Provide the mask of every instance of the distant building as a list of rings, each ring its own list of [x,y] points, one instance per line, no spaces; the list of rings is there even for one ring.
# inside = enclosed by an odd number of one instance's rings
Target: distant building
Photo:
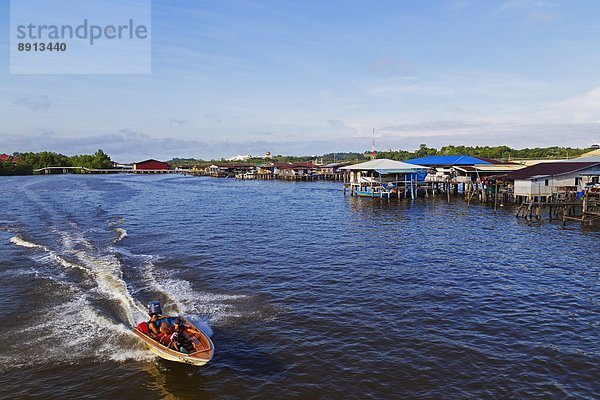
[[[213,164],[209,166],[208,165],[207,170],[208,174],[213,177],[234,177],[236,174],[252,172],[255,172],[256,168],[254,165],[246,164]]]
[[[587,183],[592,183],[597,184],[600,176],[600,162],[552,162],[550,163],[541,163],[512,172],[506,175],[504,179],[514,181],[514,194],[517,201],[522,200],[548,201],[554,194],[563,193],[567,194],[581,192]]]
[[[311,162],[297,162],[295,163],[280,164],[278,168],[279,172],[279,176],[293,176],[312,175],[317,173],[320,167],[316,165]]]
[[[272,155],[270,151],[267,151],[264,156],[263,158],[268,159],[272,158]]]
[[[133,164],[133,171],[149,171],[168,170],[169,168],[168,164],[164,162],[153,159],[149,159],[144,161],[138,162]]]
[[[339,169],[341,168],[350,165],[350,162],[340,162],[336,163],[331,163],[323,165],[320,166],[321,172],[324,174],[335,174],[342,173],[344,172]]]
[[[0,162],[5,162],[16,163],[17,161],[17,157],[6,154],[0,154]]]
[[[430,156],[408,160],[406,162],[412,164],[422,165],[430,168],[426,181],[435,182],[444,182],[451,178],[454,182],[463,183],[475,182],[480,181],[484,178],[496,174],[505,173],[525,168],[520,164],[509,162],[504,162],[497,160],[488,158],[476,157],[465,155],[449,155],[447,156]]]
[[[600,162],[600,149],[596,149],[589,152],[583,154],[579,157],[572,160],[570,161],[585,162]]]
[[[410,187],[410,194],[413,199],[416,195],[415,188],[418,182],[423,180],[427,173],[427,167],[420,165],[386,159],[377,159],[361,163],[342,167],[339,169],[346,172],[347,170],[351,196],[370,197],[399,197],[406,194],[407,188]]]
[[[237,155],[226,159],[226,161],[241,161],[243,162],[248,160],[253,157],[249,154],[245,155]]]
[[[133,165],[129,164],[124,164],[116,162],[112,162],[112,167],[115,169],[127,170],[131,170],[133,169]]]

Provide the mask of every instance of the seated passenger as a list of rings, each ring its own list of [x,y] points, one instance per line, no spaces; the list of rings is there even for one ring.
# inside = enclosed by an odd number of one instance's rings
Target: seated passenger
[[[163,320],[167,318],[163,316],[155,313],[154,313],[150,315],[150,319],[148,323],[148,326],[150,333],[156,336],[160,334],[160,326],[162,325],[163,321]]]
[[[185,334],[185,327],[181,320],[176,320],[174,324],[174,332],[170,336],[170,341],[168,347],[186,354],[190,352],[186,349],[190,344],[189,340]]]

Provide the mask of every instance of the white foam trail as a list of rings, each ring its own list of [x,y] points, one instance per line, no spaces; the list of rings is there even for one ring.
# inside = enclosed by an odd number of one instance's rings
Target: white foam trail
[[[163,308],[168,310],[172,313],[184,315],[210,337],[213,333],[210,327],[205,321],[207,315],[212,323],[222,323],[232,317],[241,317],[235,311],[233,305],[228,301],[246,298],[246,295],[231,295],[200,293],[193,288],[191,282],[170,276],[168,272],[157,268],[154,262],[159,257],[148,255],[134,255],[123,248],[116,251],[131,257],[142,258],[144,262],[139,268],[143,279],[146,284],[142,289],[160,293],[167,301],[163,303]]]
[[[119,217],[113,220],[114,221],[109,221],[108,224],[109,227],[113,227],[120,224],[124,223],[127,220],[123,217]]]
[[[196,322],[202,320],[201,316],[209,316],[211,323],[217,324],[222,323],[233,317],[241,317],[235,310],[235,307],[228,301],[246,298],[246,295],[229,295],[209,293],[200,293],[194,290],[190,282],[172,277],[162,279],[164,290],[169,293],[171,297],[175,299],[180,308],[180,313],[188,316]],[[212,330],[207,324],[203,322],[202,327],[206,334],[212,335]]]
[[[6,231],[4,232],[14,233],[18,231],[16,229],[6,225],[0,225],[0,231]]]
[[[121,228],[116,228],[115,231],[116,231],[118,235],[116,239],[112,242],[115,243],[117,243],[124,239],[124,238],[128,236],[127,232],[125,229]]]
[[[42,249],[46,251],[50,251],[44,246],[42,246],[28,241],[24,239],[19,235],[17,235],[10,238],[9,241],[14,244],[22,247],[31,248],[37,248]]]
[[[146,315],[145,307],[134,299],[129,291],[126,283],[123,279],[123,275],[121,265],[117,259],[112,255],[102,257],[93,255],[93,245],[80,233],[74,234],[61,233],[64,245],[68,249],[76,256],[78,260],[86,269],[92,273],[100,291],[109,297],[114,299],[120,302],[130,325],[134,326],[135,322]],[[75,250],[80,245],[86,249],[85,251]]]
[[[129,292],[126,282],[123,280],[121,266],[117,260],[110,256],[99,258],[92,256],[85,252],[75,252],[78,258],[87,268],[93,272],[99,290],[110,297],[119,301],[126,312],[128,321],[131,326],[135,325],[137,320],[145,317],[146,311],[143,305],[134,299]]]
[[[65,259],[46,247],[26,240],[19,236],[16,236],[10,239],[11,243],[24,247],[45,250],[49,259],[67,268],[79,269],[91,275],[96,282],[100,291],[108,297],[120,302],[125,312],[128,323],[132,326],[135,326],[136,319],[140,319],[139,315],[136,316],[134,310],[139,314],[145,315],[146,310],[140,303],[135,301],[130,294],[126,284],[122,278],[122,272],[119,264],[117,260],[104,260],[94,257],[83,251],[75,251],[73,252],[83,265]],[[75,242],[73,237],[68,237],[65,241],[68,245],[74,247]],[[91,247],[87,242],[86,247]]]
[[[124,325],[98,313],[95,308],[91,306],[87,294],[75,289],[71,299],[60,305],[46,309],[43,315],[31,316],[32,320],[29,326],[21,330],[20,334],[28,337],[28,346],[12,349],[18,344],[6,343],[7,352],[0,357],[0,372],[36,365],[52,365],[68,363],[76,364],[80,360],[91,357],[96,359],[123,362],[128,360],[149,361],[156,357],[144,347],[135,336],[131,330]],[[42,357],[39,352],[40,347],[44,349]]]
[[[120,304],[127,324],[134,326],[137,322],[147,318],[144,305],[133,297],[123,277],[122,265],[114,253],[106,255],[97,255],[93,245],[80,233],[68,234],[64,232],[56,231],[57,235],[62,238],[64,253],[68,255],[68,259],[44,246],[28,241],[18,235],[10,239],[13,244],[43,251],[46,259],[63,267],[82,270],[94,280],[97,286],[85,295],[95,292]],[[140,273],[151,291],[159,292],[168,300],[165,306],[178,314],[184,315],[209,336],[214,332],[201,316],[208,316],[211,323],[222,323],[232,317],[240,317],[231,301],[246,297],[245,295],[229,295],[202,293],[197,292],[188,281],[172,276],[169,272],[157,269],[154,263],[157,257],[129,254],[133,257],[143,257],[145,261],[140,268]],[[134,359],[139,360],[147,360],[153,357],[150,353],[139,348],[139,343],[127,326],[111,320],[98,314],[88,302],[84,304],[69,304],[70,310],[63,319],[70,315],[72,320],[65,320],[65,324],[81,324],[87,331],[75,332],[81,339],[71,344],[85,346],[91,341],[97,340],[96,330],[107,333],[119,339],[109,340],[103,339],[93,345],[97,356],[119,361]],[[65,332],[54,331],[55,335],[70,335]],[[119,236],[123,239],[126,235],[124,228]]]

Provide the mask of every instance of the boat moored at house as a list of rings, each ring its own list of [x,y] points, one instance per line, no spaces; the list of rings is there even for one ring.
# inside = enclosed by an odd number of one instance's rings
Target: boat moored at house
[[[349,187],[351,196],[382,198],[386,198],[397,197],[397,198],[408,197],[415,198],[418,181],[423,181],[427,173],[428,167],[387,159],[376,159],[362,163],[343,167],[339,169],[346,172],[344,190]]]

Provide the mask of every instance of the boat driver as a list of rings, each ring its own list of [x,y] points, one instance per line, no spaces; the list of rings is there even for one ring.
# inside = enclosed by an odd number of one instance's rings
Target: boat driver
[[[160,330],[161,326],[164,322],[163,320],[167,318],[157,313],[151,313],[150,315],[150,319],[148,323],[148,326],[151,333],[158,336],[161,332]]]

